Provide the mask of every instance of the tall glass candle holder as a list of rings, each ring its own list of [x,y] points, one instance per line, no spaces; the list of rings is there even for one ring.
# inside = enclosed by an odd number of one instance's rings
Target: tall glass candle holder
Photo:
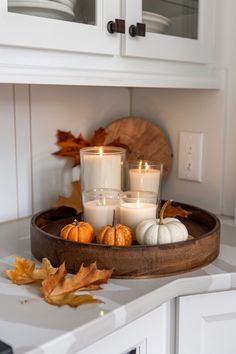
[[[120,195],[120,191],[112,189],[92,189],[94,190],[84,191],[82,195],[83,203],[84,220],[90,223],[94,228],[96,234],[102,226],[108,225],[113,223],[113,215],[115,210],[115,221],[119,223],[119,215]]]
[[[156,193],[160,196],[162,176],[163,167],[162,163],[158,162],[143,160],[137,161],[126,161],[125,165],[126,167],[126,172],[125,176],[126,182],[126,189],[133,191],[148,191]]]
[[[105,146],[99,147],[89,147],[80,149],[81,171],[81,187],[82,191],[85,191],[98,188],[105,188],[121,190],[123,189],[123,174],[125,155],[125,149],[117,147]]]
[[[159,202],[157,193],[152,192],[136,191],[127,191],[121,193],[120,198],[120,220],[121,224],[128,226],[132,229],[133,235],[135,235],[135,229],[138,223],[145,220],[152,218],[156,218],[157,210]]]

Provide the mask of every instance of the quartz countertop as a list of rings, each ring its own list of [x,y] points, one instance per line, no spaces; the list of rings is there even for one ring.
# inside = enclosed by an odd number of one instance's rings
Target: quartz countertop
[[[30,250],[30,218],[0,224],[0,339],[12,346],[15,354],[32,353],[65,353],[76,352],[118,329],[130,322],[151,311],[163,303],[178,296],[206,292],[228,290],[236,287],[236,224],[232,221],[222,218],[220,255],[212,264],[198,270],[175,276],[161,278],[132,280],[124,279],[110,279],[107,284],[103,285],[103,289],[92,293],[104,302],[100,304],[87,304],[75,309],[65,306],[60,308],[50,305],[43,301],[39,294],[39,288],[34,285],[25,285],[19,286],[11,283],[5,274],[5,270],[12,267],[15,255],[33,259]]]

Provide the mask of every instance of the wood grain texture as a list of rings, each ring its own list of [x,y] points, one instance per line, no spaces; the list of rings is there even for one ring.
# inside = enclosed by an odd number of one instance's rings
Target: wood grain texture
[[[189,205],[177,203],[193,213],[187,218],[180,218],[187,228],[192,237],[186,241],[152,246],[132,245],[127,247],[109,246],[93,243],[86,244],[65,240],[58,236],[62,227],[73,221],[76,215],[76,211],[71,208],[66,208],[52,209],[38,214],[33,217],[31,223],[31,250],[33,255],[40,261],[46,256],[54,266],[58,266],[65,260],[67,270],[72,273],[77,272],[82,263],[86,266],[96,261],[98,268],[114,268],[113,277],[120,278],[142,278],[159,277],[182,273],[197,269],[206,265],[213,261],[219,255],[220,237],[220,223],[218,218],[214,215],[208,212]]]
[[[119,138],[120,138],[120,142],[126,145],[130,148],[126,155],[126,160],[134,161],[138,159],[154,161],[163,163],[163,177],[167,176],[171,166],[172,154],[170,144],[166,136],[160,127],[150,121],[140,117],[129,116],[117,120],[105,127],[108,134],[107,138],[105,140],[105,145]]]

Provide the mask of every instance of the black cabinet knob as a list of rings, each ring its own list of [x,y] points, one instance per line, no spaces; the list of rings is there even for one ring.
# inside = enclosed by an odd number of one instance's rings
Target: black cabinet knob
[[[115,21],[109,21],[107,24],[107,28],[108,32],[112,34],[115,33],[125,33],[125,20],[119,19],[115,19]]]
[[[146,24],[142,23],[136,23],[136,25],[131,25],[129,28],[129,33],[131,37],[140,36],[146,36]]]

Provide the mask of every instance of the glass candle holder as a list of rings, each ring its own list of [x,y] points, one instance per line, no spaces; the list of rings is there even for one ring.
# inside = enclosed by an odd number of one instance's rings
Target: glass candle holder
[[[120,191],[112,189],[95,189],[91,190],[82,192],[83,207],[84,215],[84,220],[90,223],[94,228],[96,234],[102,226],[108,225],[112,225],[113,221],[114,212],[115,210],[115,222],[119,222],[119,215],[120,195]]]
[[[158,162],[143,160],[137,161],[126,161],[125,165],[126,167],[126,172],[125,176],[126,182],[126,189],[133,191],[148,191],[156,193],[160,196],[161,188],[163,165],[162,163]]]
[[[135,191],[127,191],[121,193],[120,198],[120,220],[121,224],[128,226],[132,229],[133,235],[135,235],[135,229],[138,223],[144,220],[152,218],[156,218],[157,210],[159,201],[158,194],[153,192]]]
[[[93,189],[102,188],[116,189],[119,190],[123,189],[123,174],[125,155],[125,149],[117,147],[105,146],[99,147],[89,147],[80,149],[81,173],[81,187],[82,191],[85,191]]]

